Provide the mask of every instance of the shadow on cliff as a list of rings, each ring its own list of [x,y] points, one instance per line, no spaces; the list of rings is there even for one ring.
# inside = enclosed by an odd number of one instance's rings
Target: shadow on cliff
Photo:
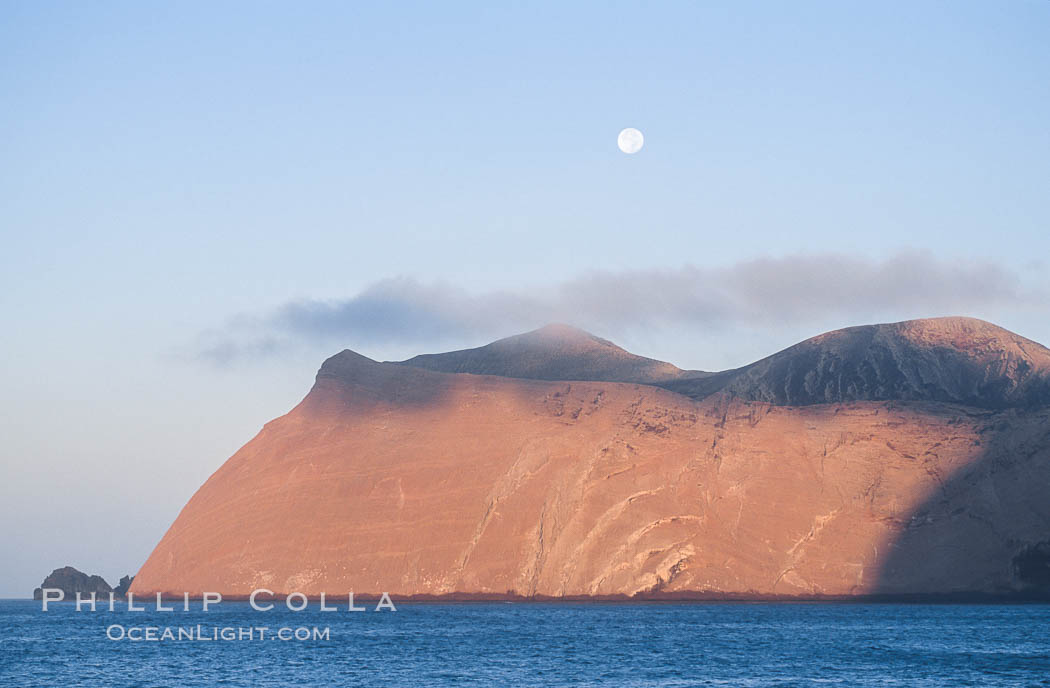
[[[978,428],[983,449],[979,458],[942,479],[933,474],[938,486],[899,524],[900,532],[885,548],[872,594],[885,598],[964,600],[997,599],[1029,599],[1050,600],[1050,407],[1032,411],[1014,410],[989,415]]]

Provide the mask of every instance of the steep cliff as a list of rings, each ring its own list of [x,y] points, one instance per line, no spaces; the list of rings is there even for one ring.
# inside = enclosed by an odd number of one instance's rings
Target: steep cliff
[[[260,586],[280,592],[380,593],[400,595],[647,596],[847,596],[873,594],[1048,594],[1041,556],[1050,545],[1050,408],[1042,404],[1046,349],[981,322],[952,319],[845,330],[818,337],[728,376],[730,381],[697,399],[652,385],[583,379],[552,361],[540,367],[572,378],[564,382],[467,373],[482,370],[463,355],[452,374],[406,364],[378,363],[347,350],[325,361],[309,394],[293,411],[269,424],[217,471],[191,499],[132,583],[131,591],[245,594]],[[508,374],[524,348],[484,363]],[[595,360],[589,372],[614,369]]]

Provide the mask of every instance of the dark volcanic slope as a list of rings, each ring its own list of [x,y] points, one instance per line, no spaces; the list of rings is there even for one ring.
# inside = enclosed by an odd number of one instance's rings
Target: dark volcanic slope
[[[985,321],[969,318],[954,317],[916,320],[843,329],[819,335],[748,366],[711,375],[703,379],[659,382],[659,386],[699,399],[721,391],[742,399],[791,406],[863,400],[901,400],[950,402],[985,408],[1031,407],[1050,404],[1050,349]]]
[[[650,384],[672,380],[702,377],[710,374],[700,371],[684,371],[669,363],[634,355],[608,341],[568,325],[553,324],[531,332],[506,338],[478,348],[435,354],[418,355],[399,364],[446,373],[467,373],[542,380],[577,380],[630,382]]]

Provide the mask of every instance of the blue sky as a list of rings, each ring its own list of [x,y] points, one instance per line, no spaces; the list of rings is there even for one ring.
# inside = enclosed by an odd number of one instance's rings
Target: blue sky
[[[556,318],[577,322],[636,351],[694,368],[717,369],[747,362],[825,329],[873,321],[959,313],[984,317],[1045,343],[1050,342],[1045,296],[1050,230],[1050,2],[831,2],[374,4],[338,3],[0,3],[0,292],[4,334],[0,518],[9,525],[0,536],[0,597],[28,594],[51,569],[68,563],[113,579],[136,568],[198,485],[266,422],[299,401],[323,357],[346,346],[383,360],[482,342]],[[634,157],[618,153],[615,134],[628,125],[644,131],[647,146]],[[302,327],[288,312],[321,312],[321,326]],[[406,312],[439,324],[414,330]],[[480,322],[465,311],[504,315]]]

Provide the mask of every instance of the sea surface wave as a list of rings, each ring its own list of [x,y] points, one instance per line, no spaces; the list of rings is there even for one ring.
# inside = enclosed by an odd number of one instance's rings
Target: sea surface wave
[[[174,687],[197,686],[743,686],[1050,686],[1050,604],[984,605],[726,603],[576,604],[533,603],[399,604],[396,611],[347,612],[345,598],[334,612],[320,612],[315,601],[304,611],[294,613],[279,605],[271,612],[256,612],[247,603],[225,602],[204,613],[194,601],[189,612],[130,612],[119,602],[115,611],[76,612],[72,603],[52,604],[46,613],[38,601],[0,600],[0,686]],[[162,640],[128,640],[129,629],[190,629],[200,637]],[[248,640],[240,629],[266,626],[271,634]],[[239,639],[200,639],[221,634],[222,629],[237,629]],[[306,628],[311,637],[296,640],[295,630]],[[280,628],[290,629],[291,640],[276,637]],[[313,628],[328,629],[328,637],[313,637]]]

